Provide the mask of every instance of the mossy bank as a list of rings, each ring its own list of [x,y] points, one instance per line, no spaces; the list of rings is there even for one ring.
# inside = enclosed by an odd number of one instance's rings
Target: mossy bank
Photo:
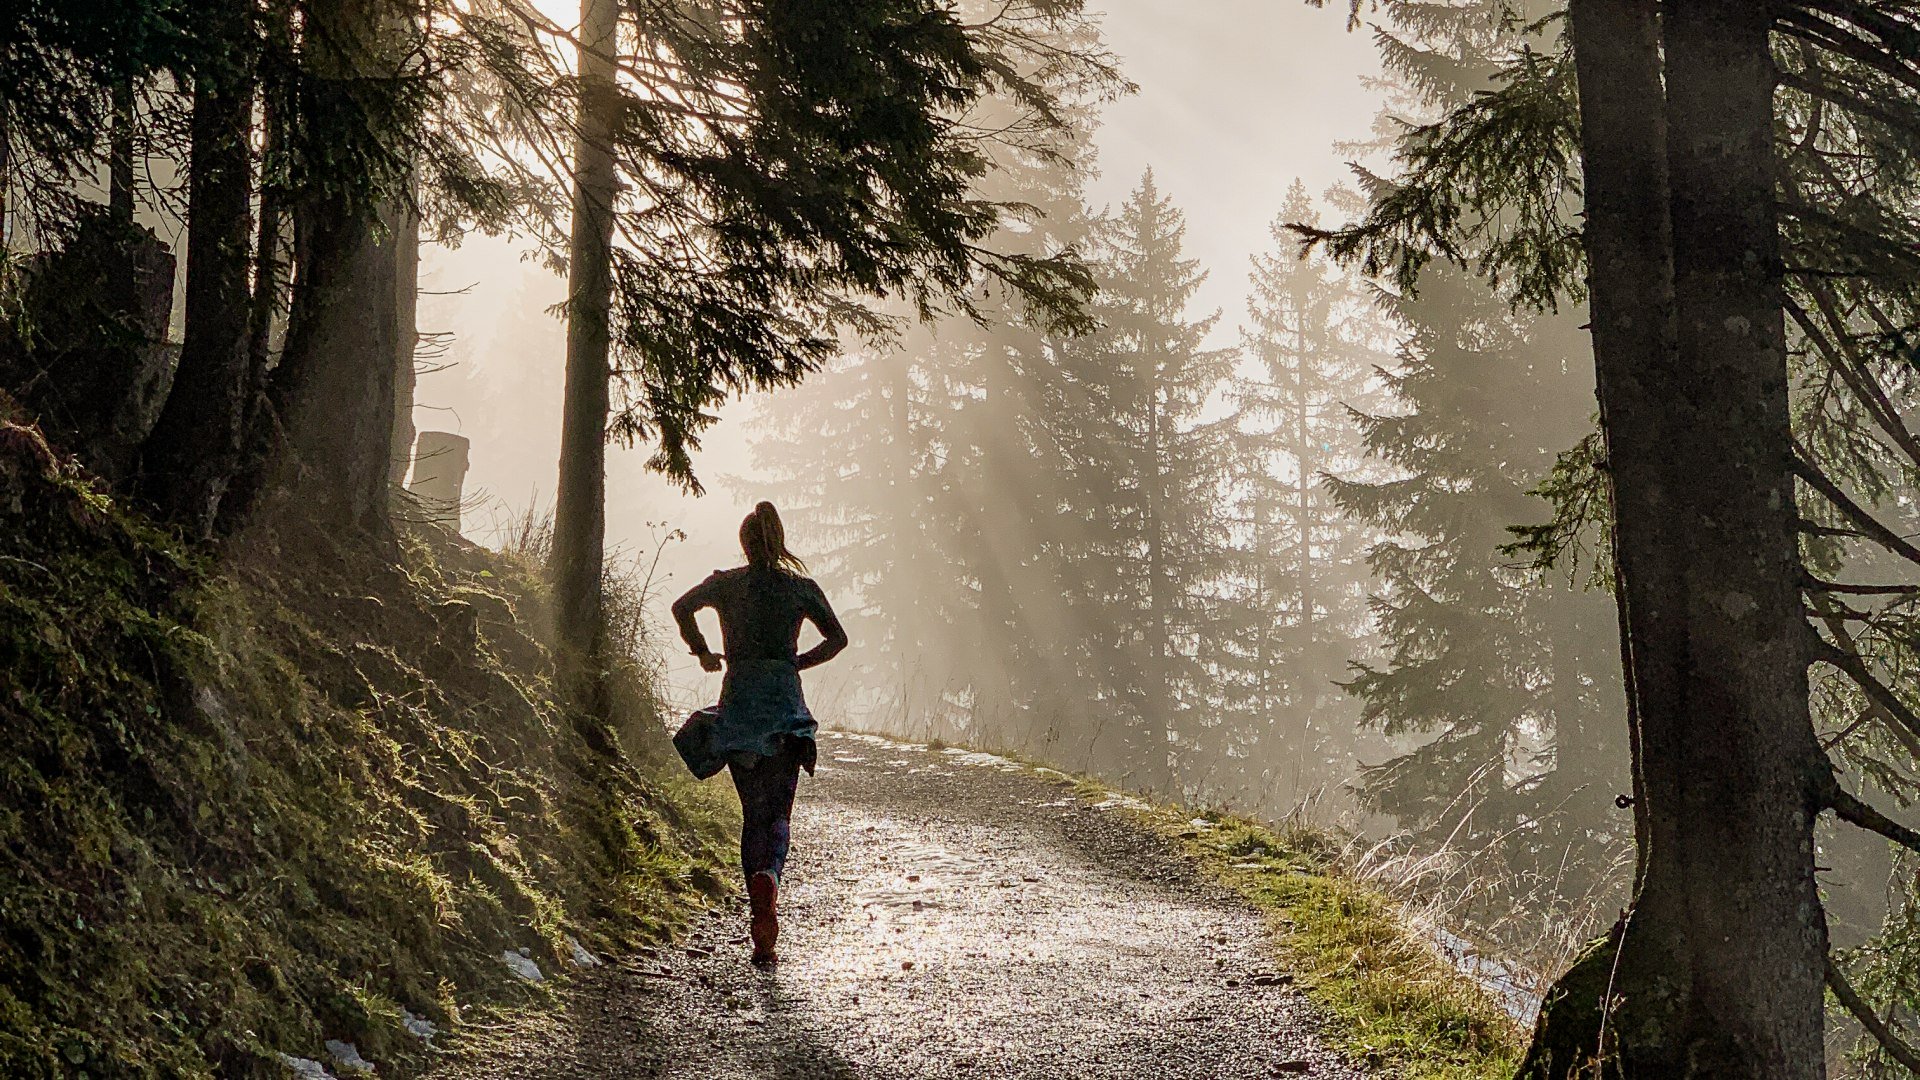
[[[541,586],[529,567],[432,531],[404,534],[381,555],[301,529],[255,530],[209,563],[105,496],[37,436],[0,416],[0,1020],[0,1077],[286,1076],[286,1057],[315,1059],[345,1077],[357,1055],[388,1078],[415,1074],[474,1009],[541,1002],[554,974],[669,933],[722,884],[732,811],[668,767],[657,707],[639,667],[622,672],[611,756],[564,719],[552,699]]]

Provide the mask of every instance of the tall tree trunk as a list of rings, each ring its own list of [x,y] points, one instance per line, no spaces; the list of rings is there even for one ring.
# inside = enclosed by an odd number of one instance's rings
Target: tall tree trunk
[[[1146,739],[1143,784],[1150,791],[1173,794],[1175,784],[1170,737],[1174,715],[1173,675],[1170,654],[1170,609],[1172,602],[1166,581],[1169,570],[1164,516],[1171,501],[1165,489],[1163,417],[1156,374],[1148,388],[1148,433],[1146,490],[1148,602],[1147,639],[1147,714],[1144,727]]]
[[[288,230],[290,194],[274,173],[279,155],[284,151],[285,130],[280,118],[282,105],[269,93],[262,102],[263,148],[247,350],[249,371],[240,466],[221,502],[215,533],[226,535],[236,531],[249,516],[267,476],[259,464],[270,461],[285,434],[269,397],[275,362],[276,336],[283,330],[291,273]]]
[[[143,449],[140,488],[166,518],[197,539],[212,536],[221,500],[240,462],[252,384],[249,342],[252,319],[249,274],[250,235],[252,79],[244,73],[207,71],[196,77],[190,128],[188,247],[183,348],[167,402]],[[248,4],[243,0],[220,0],[221,29],[237,42],[245,35]]]
[[[109,134],[109,155],[108,206],[116,225],[131,228],[135,215],[134,176],[134,139],[135,105],[133,85],[122,81],[111,89],[111,126]]]
[[[9,119],[5,108],[0,108],[0,257],[10,253],[11,173],[12,162]]]
[[[1821,1013],[1825,928],[1812,872],[1817,758],[1808,711],[1806,630],[1800,604],[1774,181],[1769,10],[1738,0],[1692,0],[1666,6],[1664,102],[1653,0],[1574,0],[1569,11],[1581,94],[1594,345],[1615,512],[1633,742],[1639,862],[1634,903],[1607,947],[1590,952],[1551,995],[1523,1076],[1572,1076],[1604,1041],[1618,1075],[1638,1080],[1697,1077],[1811,1080],[1824,1074]]]
[[[579,58],[582,85],[578,136],[575,144],[569,272],[568,325],[563,424],[550,570],[555,593],[557,630],[570,674],[566,689],[581,715],[600,715],[604,708],[602,579],[605,550],[605,449],[609,404],[613,207],[617,177],[611,142],[620,107],[615,84],[615,51],[619,11],[617,0],[582,0]]]
[[[372,220],[331,199],[303,204],[294,211],[299,276],[285,345],[274,383],[288,443],[299,469],[294,485],[322,515],[346,527],[384,536],[388,529],[387,504],[395,396],[394,356],[399,332],[397,305],[398,245],[394,232],[397,217],[389,204]]]
[[[1676,338],[1682,395],[1670,403],[1685,443],[1655,448],[1674,470],[1679,505],[1690,509],[1686,569],[1686,661],[1679,695],[1656,715],[1640,700],[1641,742],[1683,751],[1684,772],[1670,788],[1649,792],[1649,870],[1684,880],[1684,906],[1662,913],[1687,935],[1692,995],[1684,1045],[1648,1056],[1648,1067],[1685,1064],[1693,1075],[1808,1079],[1825,1076],[1822,1025],[1826,931],[1814,873],[1813,823],[1818,810],[1820,753],[1812,732],[1806,671],[1811,652],[1801,599],[1776,189],[1770,6],[1743,0],[1696,0],[1667,7],[1665,21]],[[1670,1018],[1654,1016],[1641,1028],[1643,1042],[1672,1030]],[[1646,1054],[1622,1035],[1628,1062]],[[1630,930],[1622,946],[1628,960],[1639,949]],[[1673,960],[1644,951],[1647,968]]]
[[[389,480],[394,426],[396,349],[401,333],[397,301],[402,245],[399,235],[403,211],[391,194],[372,205],[325,192],[298,201],[293,211],[298,276],[287,333],[271,396],[285,431],[285,448],[292,460],[275,463],[274,470],[315,514],[339,527],[380,538],[389,535]],[[403,58],[411,11],[399,0],[315,0],[304,27],[317,84],[390,77]]]
[[[420,219],[415,210],[408,208],[402,211],[398,241],[396,284],[396,314],[398,330],[394,360],[396,385],[393,434],[390,443],[389,484],[392,491],[404,485],[411,463],[411,452],[416,434],[413,416],[417,378],[415,364],[419,343],[418,320],[418,294],[420,247]]]

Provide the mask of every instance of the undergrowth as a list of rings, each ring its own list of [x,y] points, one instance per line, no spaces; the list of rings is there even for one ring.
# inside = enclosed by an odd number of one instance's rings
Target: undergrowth
[[[620,951],[666,935],[722,884],[731,810],[672,768],[644,670],[623,673],[617,726],[624,755],[596,755],[551,702],[549,654],[531,629],[544,623],[544,592],[531,566],[430,530],[401,536],[397,560],[300,530],[257,530],[210,564],[109,498],[29,430],[0,420],[0,1077],[284,1077],[283,1054],[328,1061],[327,1040],[351,1043],[387,1077],[417,1074],[434,1053],[423,1020],[445,1035],[473,1008],[541,1004],[550,990],[513,974],[502,953],[522,950],[550,977],[587,951]]]

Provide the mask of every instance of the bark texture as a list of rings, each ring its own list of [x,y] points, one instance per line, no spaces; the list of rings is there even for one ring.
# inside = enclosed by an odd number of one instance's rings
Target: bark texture
[[[1616,930],[1618,954],[1598,981],[1595,962],[1580,966],[1551,1000],[1523,1077],[1567,1077],[1600,1050],[1611,1059],[1609,1074],[1641,1080],[1694,1077],[1811,1080],[1824,1074],[1821,1019],[1825,925],[1814,883],[1812,829],[1818,802],[1819,757],[1808,713],[1806,629],[1800,605],[1775,198],[1768,10],[1736,0],[1695,0],[1669,5],[1658,29],[1654,0],[1573,0],[1570,15],[1580,84],[1596,373],[1613,493],[1633,742],[1639,864],[1633,907]],[[1567,1015],[1585,1013],[1594,1029],[1583,1039],[1568,1036]]]
[[[1813,830],[1825,765],[1811,726],[1808,693],[1809,636],[1801,604],[1776,188],[1770,6],[1743,0],[1689,0],[1664,10],[1678,394],[1670,400],[1676,441],[1644,450],[1663,455],[1674,480],[1663,508],[1685,526],[1666,558],[1684,560],[1683,633],[1666,642],[1683,662],[1671,686],[1652,686],[1640,699],[1643,744],[1682,766],[1667,784],[1649,790],[1648,884],[1661,874],[1660,905],[1636,904],[1633,920],[1658,921],[1663,931],[1638,941],[1632,926],[1623,942],[1623,964],[1655,973],[1687,1004],[1682,1024],[1654,1013],[1623,1029],[1623,1057],[1643,1074],[1812,1080],[1825,1075],[1822,1018],[1826,929],[1815,880]],[[1684,947],[1676,954],[1659,954],[1669,939]]]
[[[197,539],[212,536],[222,498],[240,464],[253,380],[250,341],[253,321],[250,283],[251,151],[248,142],[253,100],[251,79],[240,73],[201,74],[194,87],[189,168],[188,245],[184,336],[179,364],[165,406],[143,449],[140,488],[166,518]],[[245,32],[247,4],[221,0],[223,21],[236,37]]]
[[[619,11],[617,0],[583,0],[579,57],[582,80],[579,131],[575,152],[569,271],[568,325],[563,424],[550,571],[554,586],[558,638],[567,654],[568,691],[581,713],[597,715],[603,689],[599,671],[603,644],[602,575],[604,564],[605,447],[609,405],[613,208],[617,178],[611,142],[620,106],[615,85],[614,53]]]
[[[298,282],[285,346],[275,382],[275,396],[298,472],[293,486],[316,510],[350,528],[385,533],[395,396],[394,354],[400,327],[395,299],[399,259],[390,208],[374,220],[354,216],[330,200],[295,210]]]
[[[390,442],[389,489],[398,489],[405,483],[413,458],[412,451],[416,433],[413,416],[417,379],[415,364],[419,342],[418,321],[418,273],[420,253],[420,222],[418,213],[409,208],[401,212],[396,271],[396,305],[397,333],[394,359],[396,386],[393,435]]]
[[[403,211],[393,195],[372,198],[329,192],[299,200],[293,209],[297,281],[286,340],[270,396],[284,429],[289,460],[278,461],[272,471],[286,478],[291,493],[321,517],[348,529],[385,537],[390,531],[388,512],[396,390],[395,357],[402,331],[397,301],[402,250]],[[304,28],[313,54],[315,97],[350,103],[353,83],[393,75],[405,61],[409,11],[394,0],[315,0]]]

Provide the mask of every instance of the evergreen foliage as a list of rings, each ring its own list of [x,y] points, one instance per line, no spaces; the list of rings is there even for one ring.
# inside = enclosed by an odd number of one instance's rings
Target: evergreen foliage
[[[1309,797],[1316,787],[1345,782],[1363,757],[1355,704],[1341,688],[1351,662],[1368,654],[1374,624],[1366,602],[1366,551],[1377,538],[1372,529],[1334,502],[1332,480],[1356,481],[1369,470],[1358,416],[1379,410],[1389,355],[1385,320],[1368,291],[1321,255],[1303,255],[1289,225],[1317,222],[1319,215],[1301,181],[1293,181],[1271,229],[1275,250],[1254,257],[1249,304],[1250,325],[1241,328],[1243,366],[1228,392],[1238,422],[1231,438],[1234,481],[1229,512],[1233,570],[1222,596],[1225,627],[1211,653],[1220,727],[1210,734],[1215,758],[1233,764],[1224,780],[1259,805],[1290,805]]]
[[[1363,270],[1389,275],[1396,290],[1383,301],[1408,335],[1389,380],[1394,406],[1365,420],[1368,451],[1389,467],[1385,478],[1334,484],[1337,501],[1385,536],[1369,558],[1382,586],[1375,608],[1386,656],[1361,666],[1350,688],[1364,700],[1363,722],[1418,745],[1364,772],[1359,785],[1364,801],[1432,837],[1491,847],[1522,874],[1547,876],[1551,893],[1577,898],[1608,876],[1628,834],[1611,798],[1625,789],[1624,717],[1611,598],[1578,573],[1546,574],[1506,551],[1511,529],[1540,519],[1549,508],[1530,494],[1551,475],[1568,434],[1589,427],[1593,407],[1591,355],[1573,315],[1514,310],[1530,286],[1507,272],[1515,239],[1482,206],[1448,198],[1421,171],[1456,128],[1470,124],[1489,154],[1516,154],[1501,124],[1484,122],[1488,98],[1479,92],[1503,72],[1540,69],[1513,14],[1503,2],[1389,5],[1383,58],[1416,116],[1444,113],[1448,123],[1414,122],[1395,144],[1406,171],[1370,181],[1369,221],[1417,210],[1452,224],[1450,250],[1353,243],[1364,230],[1304,231],[1342,258],[1364,249]],[[1555,203],[1533,233],[1567,234]],[[1486,173],[1523,186],[1521,176],[1490,157]],[[1528,144],[1529,168],[1547,168],[1537,140]],[[1567,541],[1592,543],[1593,523],[1585,522]]]
[[[1053,415],[1052,434],[1085,475],[1059,494],[1063,515],[1084,525],[1085,543],[1065,553],[1065,608],[1086,632],[1084,681],[1100,720],[1121,726],[1101,750],[1123,755],[1096,763],[1151,790],[1177,790],[1182,744],[1203,724],[1209,677],[1201,656],[1201,642],[1215,634],[1219,612],[1211,599],[1228,570],[1219,509],[1227,489],[1227,421],[1208,413],[1232,368],[1233,353],[1204,344],[1218,314],[1195,319],[1188,310],[1205,272],[1183,252],[1184,219],[1148,172],[1118,211],[1101,222],[1093,265],[1100,290],[1092,309],[1101,327],[1071,344],[1062,359],[1078,389],[1094,407]]]

